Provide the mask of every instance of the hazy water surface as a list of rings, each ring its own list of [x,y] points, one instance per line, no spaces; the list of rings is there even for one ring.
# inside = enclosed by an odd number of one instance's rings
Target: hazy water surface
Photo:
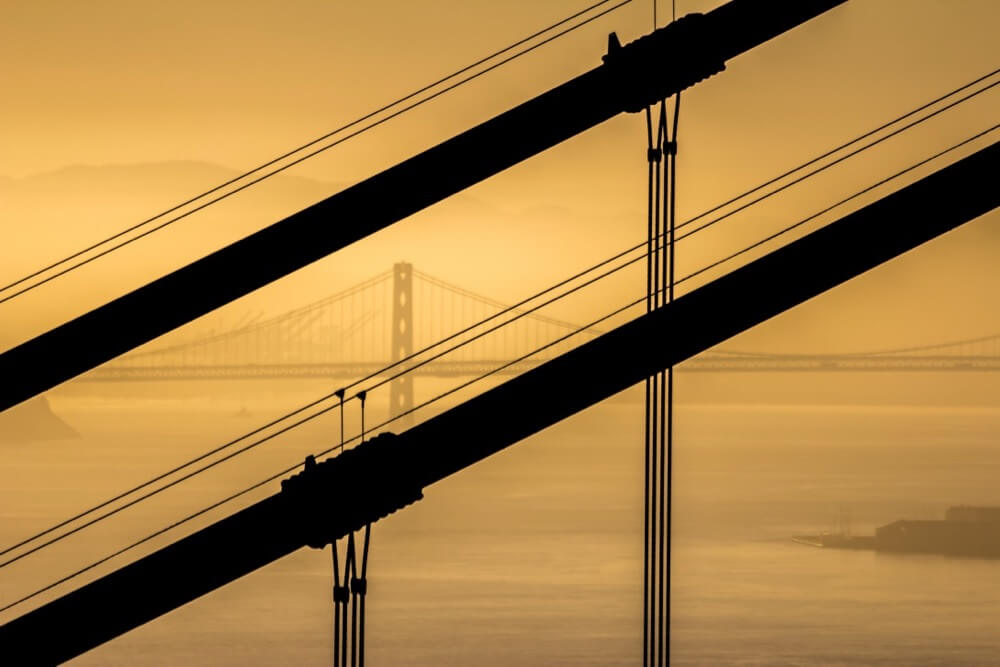
[[[1000,653],[1000,561],[811,549],[788,541],[795,532],[832,528],[842,511],[849,512],[855,533],[900,518],[935,518],[951,503],[999,503],[1000,410],[985,408],[682,406],[678,408],[675,499],[673,628],[675,665],[992,664]],[[605,403],[514,447],[491,461],[425,490],[425,500],[376,525],[373,537],[368,620],[368,657],[371,665],[636,665],[641,624],[641,404],[621,400]],[[52,403],[82,434],[82,439],[55,443],[6,443],[1,536],[5,545],[66,515],[83,501],[99,498],[260,421],[266,408],[230,400],[163,403],[154,399],[124,402],[68,397]],[[304,550],[93,651],[75,665],[330,664],[330,552]],[[228,491],[299,454],[291,444],[285,452],[271,452],[145,510],[123,514],[112,529],[81,534],[67,549],[0,574],[0,592],[6,600]]]

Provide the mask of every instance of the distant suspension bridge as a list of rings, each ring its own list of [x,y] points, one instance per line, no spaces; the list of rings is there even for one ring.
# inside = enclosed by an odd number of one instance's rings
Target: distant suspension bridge
[[[407,263],[396,263],[392,269],[325,298],[278,315],[190,341],[128,355],[92,371],[81,379],[96,381],[204,380],[212,379],[339,378],[373,374],[446,337],[509,309],[507,305],[418,271]],[[844,354],[802,354],[762,353],[717,349],[683,363],[678,370],[703,372],[874,371],[1000,371],[1000,333],[972,339],[923,346]],[[512,310],[504,316],[507,320],[520,317],[487,336],[413,370],[412,374],[443,377],[479,375],[582,328],[576,324],[538,314]],[[559,355],[565,348],[601,334],[596,328],[580,331],[579,341],[554,346],[503,369],[501,374],[517,374]]]

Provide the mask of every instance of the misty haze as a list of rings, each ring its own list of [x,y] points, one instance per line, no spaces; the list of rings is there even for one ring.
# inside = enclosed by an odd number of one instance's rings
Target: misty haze
[[[369,665],[636,665],[660,651],[669,665],[979,665],[997,662],[1000,564],[1000,228],[994,171],[975,174],[969,165],[996,164],[1000,85],[996,2],[847,2],[728,59],[722,71],[698,48],[640,73],[656,83],[669,68],[703,67],[679,98],[647,100],[596,123],[606,92],[579,100],[505,135],[477,134],[453,161],[372,186],[362,204],[337,204],[339,193],[589,71],[635,65],[616,52],[673,18],[726,5],[717,1],[599,3],[571,21],[578,29],[403,113],[336,145],[211,205],[179,204],[358,117],[583,8],[579,3],[394,2],[377,11],[361,4],[260,2],[235,14],[220,5],[147,7],[115,0],[86,10],[72,3],[14,8],[0,30],[0,57],[12,70],[0,168],[0,361],[36,359],[6,374],[0,417],[0,631],[87,645],[73,665],[338,665],[336,652],[363,647]],[[167,278],[305,209],[315,245],[367,224],[365,236],[306,262],[307,247],[274,234],[273,255],[204,277],[183,292],[161,291],[147,321],[119,309],[108,327],[49,350],[43,336],[150,283]],[[143,583],[114,584],[102,602],[68,614],[59,602],[182,540],[260,505],[265,520]],[[90,647],[67,622],[32,627],[32,612],[51,609],[88,627],[149,612],[151,617]],[[123,233],[124,247],[57,276],[42,270],[138,223],[176,218],[159,231]],[[347,568],[345,517],[366,516],[351,534],[359,554],[368,524],[367,575]],[[802,182],[755,187],[840,145]],[[46,380],[50,353],[81,360],[69,380]],[[674,347],[699,353],[615,384],[647,359],[669,359]],[[890,204],[905,216],[870,213],[902,189],[924,204]],[[531,140],[524,162],[501,164],[506,146]],[[280,549],[300,529],[324,548]],[[920,189],[954,173],[974,173],[951,189]],[[0,640],[0,664],[35,664],[29,653],[7,653]],[[126,346],[117,334],[145,328],[158,333]],[[243,576],[224,569],[243,558],[263,565]],[[101,364],[85,358],[91,347],[115,351]],[[961,209],[946,231],[933,212]],[[282,270],[253,288],[241,276]],[[347,620],[361,603],[362,640]],[[161,312],[183,323],[158,332]],[[221,307],[198,310],[215,294],[226,294]],[[754,21],[783,12],[777,5],[751,15]],[[573,136],[539,146],[571,125]],[[445,193],[469,172],[475,182]],[[31,396],[7,400],[23,384]]]

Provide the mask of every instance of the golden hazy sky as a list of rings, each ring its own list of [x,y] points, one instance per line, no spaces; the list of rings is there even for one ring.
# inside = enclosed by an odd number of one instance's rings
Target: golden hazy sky
[[[290,0],[136,2],[132,0],[0,0],[0,284],[332,129],[583,7],[582,0],[389,0],[379,3]],[[728,63],[726,71],[684,93],[680,133],[679,215],[681,220],[995,68],[1000,61],[1000,3],[996,0],[850,0],[847,5]],[[643,116],[623,115],[186,327],[177,336],[242,321],[253,311],[278,312],[345,288],[407,259],[426,272],[509,303],[640,240],[645,234],[646,145]],[[198,216],[15,302],[0,305],[0,350],[163,274],[600,64],[610,30],[629,41],[651,29],[652,2],[637,0],[619,11],[374,133],[293,170],[291,178]],[[1000,332],[999,289],[1000,217],[996,212],[747,333],[734,346],[763,350],[841,351],[914,345]],[[198,421],[203,401],[197,394],[180,408],[150,400],[162,423],[151,421],[139,410],[77,408],[81,433],[119,433],[100,461],[70,442],[59,455],[18,450],[35,476],[18,476],[7,494],[66,505],[63,513],[117,490],[125,478],[229,437],[235,422]],[[726,225],[678,251],[681,274],[997,122],[1000,98],[996,88],[973,103]],[[814,380],[816,400],[846,400],[838,388],[860,379],[809,375],[808,380],[764,378],[745,395],[806,395],[791,383]],[[995,380],[940,373],[910,394],[936,382],[932,403],[953,387],[956,404]],[[635,297],[645,283],[637,272],[561,318]],[[246,392],[275,412],[298,396],[257,386]],[[679,384],[679,393],[696,383],[697,400],[713,400],[732,375]],[[315,435],[298,433],[307,452],[334,432],[330,421]],[[719,1],[678,0],[678,14],[709,10]],[[150,624],[170,642],[197,632]],[[144,406],[138,389],[128,386],[121,404]],[[458,492],[441,505],[462,510]],[[880,386],[913,382],[893,375]],[[978,401],[992,401],[996,392],[978,391]],[[511,458],[520,469],[545,470]],[[327,588],[315,595],[327,605]]]
[[[5,96],[0,134],[0,175],[19,179],[76,165],[130,165],[187,159],[245,170],[573,12],[584,3],[444,1],[378,3],[283,2],[7,2],[0,30],[0,58]],[[992,0],[854,0],[828,15],[730,62],[727,71],[685,93],[682,115],[679,209],[682,219],[993,68],[1000,59],[996,33],[1000,6]],[[569,142],[306,271],[275,289],[272,301],[305,300],[318,293],[302,285],[350,283],[407,258],[425,270],[505,299],[515,298],[636,240],[644,230],[644,129],[642,115],[623,115]],[[599,64],[608,31],[630,40],[651,28],[652,3],[639,1],[362,139],[297,168],[294,174],[326,183],[330,193]],[[215,183],[216,175],[187,179],[174,175],[123,196],[119,174],[96,181],[79,203],[56,177],[1,212],[3,232],[10,240],[2,278],[13,276]],[[169,233],[121,258],[6,307],[5,321],[34,322],[19,338],[99,303],[321,197],[321,189],[229,210]],[[693,268],[716,253],[761,233],[762,228],[810,211],[988,125],[996,118],[1000,98],[995,90],[962,109],[777,203],[740,229],[706,241],[680,257]],[[718,2],[680,1],[678,13],[708,10]],[[508,267],[526,262],[536,270],[512,276]],[[670,6],[661,1],[661,21]]]

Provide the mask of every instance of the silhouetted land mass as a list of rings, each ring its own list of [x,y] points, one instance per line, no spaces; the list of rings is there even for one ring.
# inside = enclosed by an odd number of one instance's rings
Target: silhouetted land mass
[[[874,535],[853,536],[840,533],[824,533],[817,535],[803,535],[794,537],[793,541],[814,546],[845,549],[870,549],[887,552],[936,554],[977,557],[1000,558],[1000,507],[953,506],[948,509],[943,520],[898,520],[877,528]]]
[[[58,440],[75,438],[79,435],[73,428],[54,413],[46,397],[40,396],[0,413],[0,443],[27,441]]]

